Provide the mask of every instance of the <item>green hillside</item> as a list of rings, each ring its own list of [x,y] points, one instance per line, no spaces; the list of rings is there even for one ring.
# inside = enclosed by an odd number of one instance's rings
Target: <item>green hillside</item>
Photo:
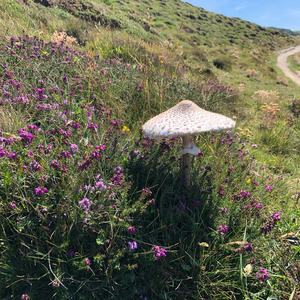
[[[216,14],[177,0],[80,0],[1,0],[0,6],[0,298],[29,300],[52,299],[136,299],[151,300],[298,299],[300,295],[299,202],[300,188],[300,89],[287,79],[276,66],[276,51],[299,43],[298,37],[284,30],[265,28],[249,22]],[[232,131],[202,133],[194,139],[201,152],[192,160],[191,187],[184,186],[182,178],[182,138],[151,140],[142,136],[141,127],[147,120],[173,106],[183,99],[191,100],[204,109],[222,114],[236,120],[236,128]],[[289,60],[291,70],[299,71],[299,54]]]

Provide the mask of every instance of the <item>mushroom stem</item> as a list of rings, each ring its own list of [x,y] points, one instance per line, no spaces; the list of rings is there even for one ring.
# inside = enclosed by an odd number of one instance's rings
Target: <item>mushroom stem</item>
[[[182,157],[182,169],[183,183],[185,188],[189,188],[190,184],[190,178],[191,160],[191,155],[188,153],[184,152],[183,156]],[[183,136],[183,149],[185,149],[189,147],[189,145],[193,143],[193,139],[192,136],[188,135],[189,136]]]

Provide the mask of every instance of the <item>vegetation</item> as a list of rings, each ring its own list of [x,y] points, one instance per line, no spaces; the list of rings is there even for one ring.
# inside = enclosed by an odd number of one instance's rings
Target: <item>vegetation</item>
[[[290,56],[288,59],[289,68],[294,72],[297,73],[300,71],[300,59],[299,54],[295,54],[295,55]]]
[[[273,49],[296,43],[295,38],[278,31],[263,28],[251,23],[214,14],[179,1],[89,1],[21,1],[5,0],[0,3],[0,197],[0,251],[0,299],[298,299],[300,275],[299,216],[300,138],[299,102],[300,94],[294,84],[286,80],[275,67]],[[190,99],[205,109],[235,117],[238,123],[236,131],[202,135],[196,140],[203,153],[193,161],[192,186],[188,193],[182,189],[180,178],[180,139],[156,141],[143,138],[140,132],[141,125],[149,118],[177,103],[180,99]]]

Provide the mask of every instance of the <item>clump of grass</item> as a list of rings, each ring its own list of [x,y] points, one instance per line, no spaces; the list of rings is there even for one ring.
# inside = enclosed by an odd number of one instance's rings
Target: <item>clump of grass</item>
[[[258,90],[253,94],[252,98],[257,101],[259,102],[266,103],[275,103],[279,100],[279,96],[278,91],[274,90]]]
[[[1,107],[0,105],[0,129],[4,132],[8,133],[15,132],[20,128],[22,128],[26,123],[26,116],[22,111],[22,113],[18,111],[11,107]]]

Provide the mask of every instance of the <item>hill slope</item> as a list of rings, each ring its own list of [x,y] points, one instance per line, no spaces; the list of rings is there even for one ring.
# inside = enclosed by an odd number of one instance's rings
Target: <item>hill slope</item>
[[[291,42],[292,38],[288,35],[276,29],[268,29],[246,21],[236,18],[231,18],[209,12],[178,0],[167,1],[161,0],[134,1],[96,0],[84,1],[80,0],[36,0],[36,2],[52,7],[54,6],[59,7],[80,18],[115,29],[123,29],[131,33],[135,30],[149,40],[159,38],[167,40],[171,42],[179,42],[186,46],[194,47],[203,45],[211,47],[229,45],[249,46],[252,44],[264,46],[273,49],[287,42]]]

